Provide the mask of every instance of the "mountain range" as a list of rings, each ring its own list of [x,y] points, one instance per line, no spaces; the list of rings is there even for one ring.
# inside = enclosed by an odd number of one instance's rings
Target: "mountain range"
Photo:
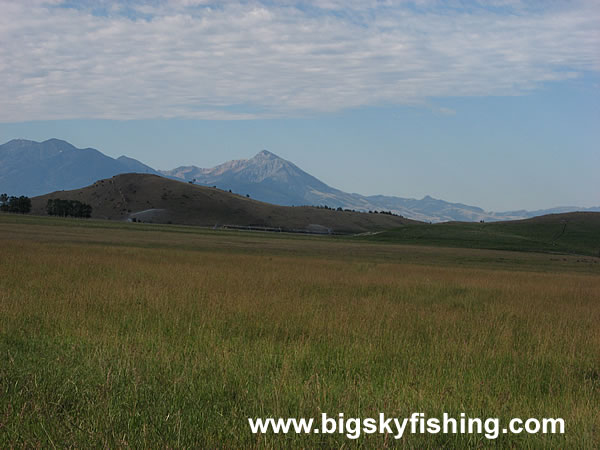
[[[42,142],[38,142],[22,139],[14,139],[0,146],[0,192],[15,195],[35,196],[59,190],[66,190],[78,188],[89,185],[100,179],[109,178],[120,173],[134,172],[158,174],[158,172],[136,160],[123,156],[116,159],[107,156],[95,149],[90,148],[80,149],[63,140],[53,139]]]
[[[183,166],[170,170],[157,170],[137,160],[124,156],[112,158],[93,148],[78,149],[66,141],[52,139],[42,142],[20,139],[14,139],[0,146],[0,193],[34,196],[60,190],[75,189],[90,185],[98,180],[125,173],[141,173],[157,175],[207,186],[214,186],[269,203],[286,206],[319,205],[361,211],[389,211],[411,219],[434,222],[451,221],[488,221],[521,219],[547,214],[571,211],[600,211],[600,207],[593,208],[563,207],[533,211],[487,212],[481,208],[460,203],[452,203],[426,196],[420,200],[383,195],[365,196],[354,193],[347,193],[329,186],[288,161],[264,149],[250,159],[233,160],[211,168],[202,168],[194,166]]]

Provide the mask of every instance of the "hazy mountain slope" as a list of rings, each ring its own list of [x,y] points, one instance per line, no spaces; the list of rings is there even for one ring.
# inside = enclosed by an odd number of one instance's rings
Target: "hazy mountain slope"
[[[86,188],[69,191],[63,191],[32,198],[33,214],[46,214],[45,207],[48,199],[55,198],[78,200],[91,205],[93,209],[92,217],[105,219],[124,220],[134,217],[150,222],[210,226],[232,225],[282,228],[286,230],[314,230],[344,233],[359,233],[369,231],[380,231],[415,222],[400,217],[380,214],[357,213],[326,210],[313,207],[288,207],[269,204],[217,189],[187,183],[153,175],[139,174],[122,174],[106,180],[101,180]]]
[[[522,218],[531,218],[541,216],[577,212],[600,212],[600,207],[583,208],[574,206],[565,206],[563,207],[558,207],[531,211],[523,210],[511,211],[495,213],[489,213],[494,217],[500,217],[500,220],[507,220],[511,218],[519,219]]]
[[[116,159],[122,166],[126,168],[128,172],[135,173],[146,173],[151,174],[160,175],[160,173],[151,167],[135,159],[122,155]]]
[[[137,171],[146,171],[147,166],[129,158],[118,160],[111,158],[92,148],[79,149],[64,141],[55,139],[39,142],[19,139],[10,141],[0,146],[0,193],[5,192],[12,195],[38,195],[57,190],[71,189],[86,186],[99,179],[110,177],[116,174]]]

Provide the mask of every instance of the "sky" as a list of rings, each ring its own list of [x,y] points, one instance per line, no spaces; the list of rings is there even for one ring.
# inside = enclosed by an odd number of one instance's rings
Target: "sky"
[[[125,154],[160,170],[185,165],[210,167],[231,159],[249,158],[263,149],[272,151],[334,187],[350,192],[420,198],[426,195],[496,211],[564,206],[600,207],[600,3],[596,0],[555,1],[497,0],[480,1],[394,0],[221,0],[137,1],[0,0],[0,142],[21,138],[40,140],[59,137],[81,148],[94,147],[113,158]]]

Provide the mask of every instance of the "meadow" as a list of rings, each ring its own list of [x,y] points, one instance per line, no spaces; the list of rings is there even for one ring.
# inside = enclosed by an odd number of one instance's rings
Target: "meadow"
[[[410,224],[387,231],[365,235],[365,239],[390,243],[467,248],[574,254],[600,257],[600,213],[590,212],[575,212],[577,213],[554,214],[532,218],[525,220],[483,223],[450,222],[431,224]]]
[[[0,215],[0,447],[71,447],[312,448],[316,447],[403,448],[600,448],[600,257],[404,245],[339,238],[209,230],[200,228]],[[321,412],[349,417],[407,416],[416,411],[439,417],[444,411],[457,417],[463,412],[472,417],[499,417],[504,424],[514,417],[562,417],[567,425],[565,435],[502,434],[493,442],[480,435],[407,435],[396,441],[389,435],[372,434],[353,441],[340,434],[251,434],[248,417],[320,417]]]

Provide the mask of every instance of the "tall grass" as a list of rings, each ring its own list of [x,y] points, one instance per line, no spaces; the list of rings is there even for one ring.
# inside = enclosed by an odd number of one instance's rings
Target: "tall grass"
[[[400,256],[368,257],[382,247],[356,247],[351,243],[332,243],[356,257],[340,258],[306,251],[313,241],[264,239],[244,244],[245,235],[208,234],[187,250],[177,236],[165,232],[159,248],[141,236],[133,247],[118,235],[126,230],[93,230],[99,243],[73,242],[68,226],[61,232],[52,228],[2,225],[10,240],[0,240],[0,447],[254,447],[480,447],[484,446],[521,447],[592,448],[600,446],[600,276],[557,269],[547,272],[505,270],[495,267],[455,267],[451,264],[405,264]],[[406,416],[413,412],[498,417],[505,423],[512,417],[563,417],[567,425],[566,435],[501,435],[494,443],[478,435],[407,435],[399,442],[389,436],[369,435],[352,442],[342,435],[251,435],[247,417],[320,417],[321,412],[349,417]],[[498,259],[498,253],[480,253],[481,258]],[[317,244],[327,249],[327,240]]]

